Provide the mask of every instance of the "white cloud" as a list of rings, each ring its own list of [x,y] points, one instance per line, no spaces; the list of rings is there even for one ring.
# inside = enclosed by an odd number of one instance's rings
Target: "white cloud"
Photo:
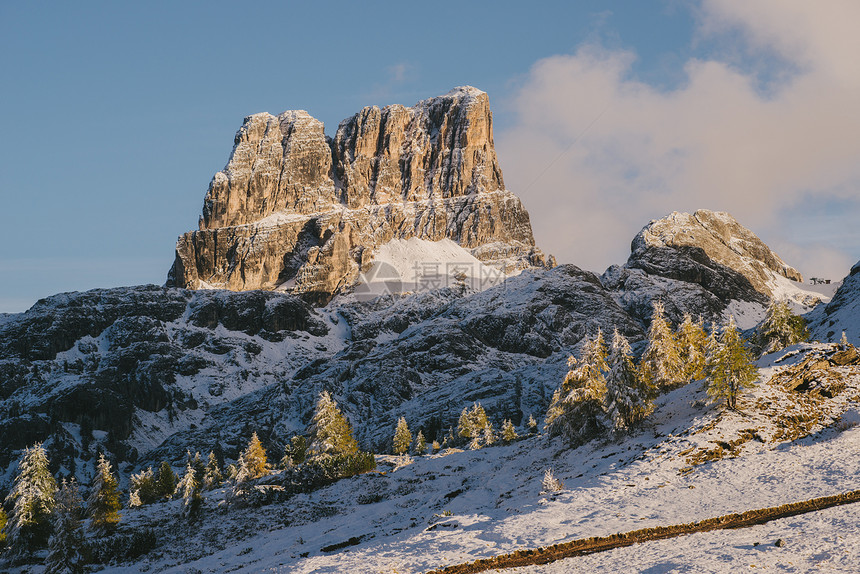
[[[687,61],[684,84],[665,92],[631,78],[635,54],[587,44],[571,55],[554,56],[537,62],[512,102],[518,117],[516,124],[496,137],[507,186],[521,195],[530,212],[539,245],[562,260],[597,271],[626,258],[633,235],[649,220],[672,212],[704,208],[728,211],[766,240],[771,238],[786,247],[785,259],[802,268],[816,263],[815,250],[792,241],[791,229],[782,224],[787,212],[811,195],[820,201],[860,196],[860,75],[856,71],[860,53],[860,38],[851,27],[860,21],[860,2],[837,2],[712,0],[702,4],[697,40],[713,43],[721,55]],[[847,272],[846,262],[860,258],[860,244],[851,252],[823,248],[819,264],[827,269],[808,270],[838,276]],[[763,91],[757,69],[785,64],[791,72]],[[740,38],[744,44],[739,51],[718,49]],[[731,55],[740,53],[758,65],[745,66]],[[840,222],[848,230],[856,225],[846,214]],[[793,263],[788,250],[805,261]]]

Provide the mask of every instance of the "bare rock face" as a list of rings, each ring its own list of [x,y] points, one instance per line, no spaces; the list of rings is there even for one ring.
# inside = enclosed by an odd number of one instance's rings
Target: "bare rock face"
[[[411,108],[395,105],[384,108],[369,107],[341,123],[333,140],[325,137],[322,123],[302,111],[290,111],[277,116],[258,114],[246,118],[235,139],[233,152],[225,169],[214,176],[206,196],[199,230],[184,234],[177,242],[175,262],[168,276],[168,285],[193,289],[211,287],[235,290],[284,289],[321,302],[354,283],[360,271],[369,268],[375,248],[391,240],[415,237],[432,241],[449,238],[470,251],[476,258],[507,273],[525,268],[546,265],[543,253],[535,246],[528,214],[517,197],[505,188],[494,150],[491,113],[487,94],[474,88],[461,86],[443,96],[424,100]]]
[[[746,277],[755,290],[768,297],[774,297],[773,277],[780,276],[802,283],[803,279],[799,272],[788,265],[757,236],[739,223],[729,213],[704,210],[698,210],[693,214],[675,212],[659,220],[652,220],[634,239],[631,246],[632,258],[650,249],[665,247],[700,247],[710,260],[734,270]]]

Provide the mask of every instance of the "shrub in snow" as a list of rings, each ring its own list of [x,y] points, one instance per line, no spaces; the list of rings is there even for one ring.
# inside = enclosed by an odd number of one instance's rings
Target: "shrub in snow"
[[[49,542],[49,552],[45,562],[45,574],[76,574],[84,571],[86,549],[81,520],[82,501],[77,484],[73,478],[69,482],[63,481],[57,494],[54,509],[52,514],[53,534]]]
[[[542,493],[555,493],[564,490],[564,484],[554,476],[551,469],[547,469],[542,480]]]
[[[727,408],[735,409],[737,404],[737,398],[743,389],[753,384],[758,379],[758,371],[752,363],[752,358],[745,345],[739,333],[732,316],[719,334],[714,330],[708,340],[708,348],[706,388],[709,396],[714,400],[725,399]]]
[[[54,507],[57,484],[50,472],[46,453],[41,444],[25,449],[24,454],[18,466],[18,471],[12,489],[6,499],[7,506],[11,506],[7,527],[7,542],[15,554],[23,554],[45,544],[51,531],[50,515]]]
[[[120,520],[119,510],[121,506],[117,480],[111,472],[111,465],[101,453],[97,467],[95,478],[87,504],[88,513],[91,518],[90,528],[100,536],[107,535],[115,530]]]
[[[400,417],[397,422],[393,441],[393,453],[397,455],[402,455],[408,452],[412,441],[412,437],[406,421],[404,417]]]
[[[534,419],[533,414],[529,414],[527,425],[529,428],[531,433],[536,433],[537,431],[537,426],[538,424],[536,420]]]

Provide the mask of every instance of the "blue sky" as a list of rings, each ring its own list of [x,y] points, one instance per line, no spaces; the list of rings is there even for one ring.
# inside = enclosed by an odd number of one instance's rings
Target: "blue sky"
[[[736,103],[740,114],[765,117],[791,113],[792,105],[829,105],[808,95],[807,78],[827,89],[828,71],[857,47],[820,47],[843,13],[802,35],[802,2],[798,18],[773,19],[747,10],[734,1],[694,3],[671,1],[491,2],[382,3],[42,2],[0,4],[0,59],[4,85],[0,118],[6,131],[0,141],[0,312],[23,311],[37,299],[57,292],[165,281],[177,235],[195,228],[209,179],[226,164],[234,134],[247,114],[303,108],[324,122],[332,135],[338,122],[367,105],[410,104],[467,83],[490,93],[501,165],[509,188],[520,195],[532,215],[539,244],[560,259],[597,271],[624,260],[633,234],[650,219],[675,209],[726,208],[776,247],[789,263],[802,260],[813,274],[835,274],[860,256],[860,241],[853,227],[838,232],[846,215],[857,215],[858,172],[837,151],[782,182],[740,174],[732,185],[769,188],[763,200],[746,205],[737,189],[722,200],[722,191],[696,182],[713,179],[711,166],[695,158],[713,152],[691,133],[718,129],[704,119],[710,94]],[[688,134],[665,119],[676,104]],[[605,108],[604,116],[573,147],[568,144]],[[851,135],[840,134],[840,150],[854,151]],[[604,248],[585,250],[596,232]],[[800,239],[787,230],[788,221],[805,231]],[[845,100],[857,89],[848,78]],[[748,145],[769,147],[766,138]],[[543,171],[563,151],[560,161]]]

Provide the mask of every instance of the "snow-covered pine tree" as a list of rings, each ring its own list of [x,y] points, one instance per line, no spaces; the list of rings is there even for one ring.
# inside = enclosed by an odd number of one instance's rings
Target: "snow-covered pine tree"
[[[849,344],[845,331],[843,330],[841,334],[840,343],[843,349],[847,349],[847,348]]]
[[[223,481],[223,477],[220,469],[220,465],[214,452],[215,451],[210,451],[205,469],[204,470],[202,482],[202,487],[206,490],[211,490],[220,486]]]
[[[458,435],[463,438],[468,440],[472,438],[474,431],[471,420],[469,408],[468,407],[464,407],[460,415],[458,422]]]
[[[441,444],[437,441],[439,440],[434,440],[431,445],[432,451],[434,453],[438,452],[441,448]]]
[[[568,439],[572,445],[580,445],[604,433],[610,424],[604,409],[606,390],[605,381],[589,364],[577,362],[574,357],[569,357],[568,364],[570,369],[561,385],[554,393],[546,417],[545,427],[552,436],[561,435]]]
[[[728,409],[736,409],[738,397],[742,390],[755,382],[758,376],[758,372],[734,322],[734,318],[730,316],[718,338],[713,334],[709,342],[708,375],[706,382],[708,395],[715,399],[725,399]]]
[[[200,490],[200,484],[196,477],[197,473],[191,461],[188,461],[185,471],[177,486],[177,494],[181,496],[183,500],[181,515],[184,518],[195,518],[199,513],[203,500]]]
[[[397,422],[395,432],[393,439],[393,453],[397,455],[402,455],[408,453],[412,440],[412,436],[404,417],[400,417]]]
[[[12,489],[6,499],[6,504],[11,506],[7,527],[7,542],[13,553],[23,554],[45,544],[50,534],[52,526],[50,516],[54,506],[57,484],[50,472],[48,459],[43,446],[39,443],[24,450],[24,454],[18,465],[18,471]]]
[[[495,435],[485,410],[479,402],[473,403],[471,410],[467,406],[462,411],[458,425],[458,432],[459,436],[467,440],[469,448],[474,449],[478,449],[485,445],[491,444],[495,439]]]
[[[136,508],[142,506],[142,502],[139,493],[139,491],[135,490],[130,490],[129,495],[128,508]]]
[[[414,453],[419,456],[424,455],[427,449],[427,445],[426,440],[421,429],[419,431],[415,439],[414,448]]]
[[[599,327],[596,336],[586,341],[582,349],[582,362],[591,366],[593,376],[598,378],[603,377],[609,368],[607,362],[608,351],[603,336],[602,331]]]
[[[130,478],[130,507],[131,505],[131,494],[136,495],[136,500],[141,505],[151,504],[159,499],[160,495],[152,467],[150,466],[146,470],[136,474],[132,474]]]
[[[289,447],[288,448],[288,452],[294,465],[300,465],[304,463],[307,455],[308,447],[307,439],[301,435],[296,435],[291,438]]]
[[[646,381],[638,377],[633,362],[631,349],[628,340],[615,329],[613,336],[613,340],[608,362],[610,370],[606,380],[606,409],[611,419],[616,432],[621,432],[632,428],[642,421],[653,409],[653,390],[645,386]]]
[[[758,329],[759,343],[764,354],[777,351],[796,343],[808,340],[809,336],[805,321],[802,317],[796,316],[792,311],[787,301],[773,301],[768,308],[763,322]]]
[[[314,416],[308,430],[310,437],[309,452],[312,458],[317,458],[330,456],[354,454],[358,453],[358,444],[353,435],[351,426],[345,417],[338,408],[336,403],[327,391],[323,391],[320,395],[317,402]]]
[[[660,391],[667,391],[676,388],[684,383],[683,367],[678,351],[677,344],[673,332],[664,316],[664,307],[661,301],[654,300],[653,305],[653,311],[652,318],[648,333],[646,348],[641,358],[639,369],[640,376],[646,381],[651,381],[649,386]]]
[[[701,318],[695,323],[689,314],[685,313],[681,324],[678,328],[676,335],[679,356],[683,369],[684,378],[687,383],[704,378],[705,370],[707,335],[703,327],[703,322]]]
[[[542,480],[542,493],[550,494],[564,490],[564,486],[563,482],[555,477],[551,469],[547,469]]]
[[[87,510],[91,519],[90,528],[100,536],[104,536],[113,532],[116,528],[121,518],[119,512],[121,506],[117,480],[112,473],[110,462],[105,458],[104,454],[100,454],[95,477],[87,503]]]
[[[85,541],[82,528],[82,499],[76,482],[73,477],[67,482],[64,478],[58,491],[52,516],[53,528],[53,534],[49,542],[49,552],[45,563],[45,574],[77,574],[83,572],[85,563],[84,550]]]
[[[503,424],[501,431],[502,435],[502,439],[507,443],[512,442],[518,438],[515,427],[510,419],[506,419]]]
[[[176,485],[178,479],[169,462],[163,460],[155,477],[155,491],[159,499],[170,499],[175,491]]]
[[[195,476],[197,481],[200,483],[205,472],[206,464],[203,462],[201,454],[198,450],[192,458],[191,454],[189,449],[187,455],[195,471]]]
[[[536,433],[538,424],[533,415],[530,412],[528,420],[527,425],[529,428],[531,433]]]
[[[244,480],[251,480],[259,478],[268,474],[269,470],[266,453],[255,431],[254,432],[245,450],[241,453],[238,461],[239,475]]]

